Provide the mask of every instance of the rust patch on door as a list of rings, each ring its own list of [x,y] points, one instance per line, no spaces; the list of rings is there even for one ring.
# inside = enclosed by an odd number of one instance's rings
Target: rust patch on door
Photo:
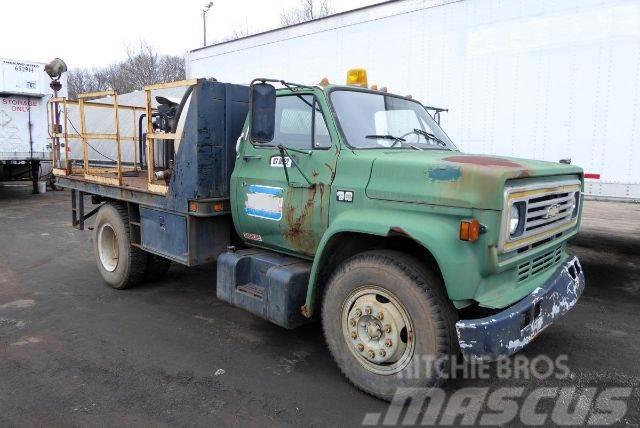
[[[288,206],[285,211],[285,225],[286,229],[283,234],[285,238],[289,241],[294,249],[306,255],[312,255],[316,246],[315,241],[315,236],[313,232],[313,209],[318,185],[308,188],[306,199],[299,210],[293,204]]]

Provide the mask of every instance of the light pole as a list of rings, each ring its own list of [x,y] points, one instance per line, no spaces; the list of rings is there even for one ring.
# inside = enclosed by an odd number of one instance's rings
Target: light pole
[[[45,65],[45,71],[51,79],[50,87],[54,92],[53,96],[55,100],[53,104],[54,111],[53,124],[53,129],[54,135],[62,134],[62,127],[60,124],[60,115],[57,98],[58,98],[58,93],[62,87],[60,80],[63,73],[67,71],[67,66],[65,62],[59,58],[56,58],[49,63]],[[60,142],[59,137],[55,136],[53,139],[52,149],[55,153],[54,157],[56,161],[53,167],[57,168],[61,168],[62,164],[60,150]],[[65,164],[64,166],[67,170],[69,166]],[[34,185],[34,194],[35,190],[35,182]],[[64,150],[68,150],[66,146]]]
[[[210,2],[203,8],[202,12],[203,26],[203,46],[206,46],[207,42],[206,33],[206,15],[209,10],[212,6],[214,2]]]

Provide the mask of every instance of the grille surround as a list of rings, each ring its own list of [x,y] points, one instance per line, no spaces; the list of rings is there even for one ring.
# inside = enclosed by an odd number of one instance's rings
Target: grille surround
[[[499,250],[503,253],[523,248],[563,232],[577,225],[579,215],[572,217],[575,207],[575,192],[580,194],[577,204],[581,204],[581,182],[575,179],[521,186],[509,186],[505,188]],[[509,233],[509,216],[511,204],[521,203],[525,205],[524,211],[525,219],[523,232],[519,236],[511,237]],[[577,206],[578,213],[581,207]]]

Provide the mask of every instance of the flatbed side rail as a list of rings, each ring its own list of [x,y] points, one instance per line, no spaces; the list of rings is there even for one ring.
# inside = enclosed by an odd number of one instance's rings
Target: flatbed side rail
[[[146,110],[146,107],[119,104],[117,94],[114,90],[79,94],[77,100],[73,100],[66,97],[51,98],[48,103],[49,132],[52,143],[52,162],[54,176],[66,176],[74,174],[83,174],[85,179],[113,185],[122,185],[122,177],[124,172],[131,171],[139,171],[140,167],[136,149],[137,121],[137,115]],[[89,140],[111,140],[116,142],[116,167],[91,167],[88,152]],[[86,114],[86,108],[112,109],[115,133],[97,133],[87,131]],[[124,167],[122,163],[122,141],[131,141],[133,149],[133,167]],[[122,135],[120,128],[120,116],[122,109],[131,113],[132,135]],[[74,161],[71,157],[71,144],[73,140],[82,142],[82,168],[74,167]],[[80,120],[79,130],[73,125],[70,119],[70,108],[77,108]],[[112,96],[112,103],[104,103],[92,101],[89,99]],[[106,173],[115,173],[115,177],[97,175]],[[73,128],[74,132],[70,132],[69,125]],[[62,121],[60,121],[60,113],[62,113]],[[61,155],[61,148],[65,150]]]
[[[160,89],[195,86],[203,79],[191,79],[145,86],[145,106],[119,104],[118,93],[112,90],[78,94],[76,100],[60,97],[51,98],[48,103],[49,133],[51,139],[53,174],[58,177],[82,175],[83,179],[91,182],[109,186],[128,187],[133,186],[141,190],[165,196],[169,188],[165,181],[155,177],[156,165],[154,154],[154,140],[179,140],[182,134],[154,131],[153,117],[157,109],[153,107],[152,92]],[[93,140],[115,141],[115,159],[112,159],[114,166],[96,166],[89,157],[89,147],[97,151],[89,142]],[[87,119],[87,109],[109,109],[113,110],[112,123],[112,132],[99,133],[92,131],[92,125]],[[139,130],[138,120],[141,114],[146,114],[146,155],[147,159],[146,172],[143,168],[136,146]],[[82,168],[78,167],[79,158],[72,159],[71,141],[80,141],[82,145]],[[133,150],[132,162],[124,163],[122,157],[123,142],[131,142]],[[123,135],[121,128],[121,116],[131,113],[131,135]],[[125,182],[122,177],[131,172],[140,173],[142,180],[138,180],[135,185]],[[70,108],[78,112],[79,126],[75,126],[70,119]],[[99,102],[94,99],[111,97],[110,102]]]

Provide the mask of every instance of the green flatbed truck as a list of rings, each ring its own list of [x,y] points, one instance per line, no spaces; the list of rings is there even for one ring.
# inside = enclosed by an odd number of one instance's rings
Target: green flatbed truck
[[[182,129],[156,126],[150,106],[147,135],[140,147],[152,161],[128,174],[116,172],[93,175],[89,171],[55,170],[59,185],[72,189],[74,226],[83,228],[85,219],[97,212],[93,239],[98,268],[109,285],[121,289],[164,274],[170,260],[188,265],[217,261],[217,297],[286,328],[293,328],[320,318],[328,346],[343,374],[360,389],[383,399],[391,399],[398,388],[429,386],[439,381],[437,371],[427,370],[417,377],[401,373],[427,356],[440,359],[462,354],[468,360],[490,361],[516,353],[556,319],[573,307],[584,289],[584,275],[578,259],[565,252],[566,241],[578,231],[582,205],[583,172],[579,167],[565,164],[461,153],[424,107],[417,100],[366,87],[363,70],[349,71],[350,85],[304,85],[258,78],[247,87],[208,80],[193,81],[174,117],[157,123],[184,124]],[[156,142],[171,141],[169,169],[158,172],[152,150]],[[83,197],[89,195],[97,208],[85,215]]]

